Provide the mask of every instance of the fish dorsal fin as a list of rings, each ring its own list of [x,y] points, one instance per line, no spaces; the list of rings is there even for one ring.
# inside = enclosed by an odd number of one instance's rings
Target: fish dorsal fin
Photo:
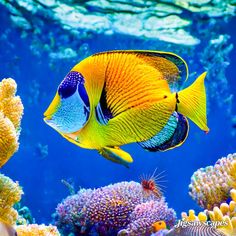
[[[145,62],[146,61],[163,73],[165,79],[167,80],[170,87],[176,87],[176,89],[180,89],[185,81],[187,80],[188,76],[188,67],[186,62],[179,56],[175,54],[170,52],[152,51],[143,51],[137,50],[139,51],[134,51],[144,58]]]
[[[162,130],[153,137],[150,139],[146,141],[138,143],[141,146],[145,149],[149,151],[164,151],[175,148],[176,147],[181,145],[185,140],[188,134],[189,127],[187,119],[182,115],[176,112],[174,112],[169,119],[167,123]]]
[[[180,89],[185,81],[187,80],[188,76],[188,68],[187,64],[184,59],[179,56],[176,54],[169,52],[156,51],[148,50],[117,50],[113,51],[103,52],[95,54],[95,56],[107,53],[110,54],[114,53],[118,53],[133,54],[142,59],[149,65],[150,65],[156,69],[163,74],[163,76],[168,82],[169,86],[175,90]]]

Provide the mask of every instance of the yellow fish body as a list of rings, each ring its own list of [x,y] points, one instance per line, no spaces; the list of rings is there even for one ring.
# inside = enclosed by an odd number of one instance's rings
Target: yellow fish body
[[[44,114],[46,123],[56,130],[69,141],[83,148],[95,149],[106,158],[125,165],[133,161],[131,156],[126,152],[120,149],[119,146],[130,143],[137,142],[145,149],[151,151],[164,151],[181,145],[185,140],[188,134],[188,123],[185,116],[189,118],[204,131],[208,132],[206,116],[206,96],[204,84],[205,73],[199,76],[197,80],[186,89],[176,92],[176,87],[180,87],[187,78],[188,74],[188,69],[184,60],[175,54],[155,51],[110,51],[92,55],[74,66],[61,83],[52,102]]]

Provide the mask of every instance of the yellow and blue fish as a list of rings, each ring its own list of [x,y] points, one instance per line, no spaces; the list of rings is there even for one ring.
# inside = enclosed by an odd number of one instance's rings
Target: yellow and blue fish
[[[136,142],[145,149],[151,151],[165,151],[181,145],[188,135],[189,125],[186,117],[192,120],[203,131],[208,132],[206,113],[206,95],[204,83],[206,72],[200,75],[193,84],[182,90],[180,89],[188,76],[188,68],[186,62],[180,57],[172,53],[155,51],[130,50],[126,51],[112,51],[97,53],[83,60],[72,68],[61,83],[52,102],[44,114],[46,123],[57,131],[65,138],[71,142],[83,148],[98,150],[101,155],[108,159],[126,166],[133,161],[131,155],[119,148],[122,145]]]

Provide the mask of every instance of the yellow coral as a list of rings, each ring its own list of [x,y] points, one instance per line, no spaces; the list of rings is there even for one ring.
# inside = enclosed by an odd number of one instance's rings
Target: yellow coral
[[[189,210],[188,214],[184,212],[181,214],[182,218],[182,220],[189,221],[199,221],[206,222],[209,215],[209,220],[210,220],[214,223],[215,221],[216,228],[227,236],[231,236],[236,235],[236,189],[231,189],[230,194],[232,200],[229,204],[225,203],[220,204],[220,207],[215,206],[212,211],[208,210],[203,211],[205,212],[200,212],[196,217],[194,210]],[[223,226],[222,222],[224,222]]]
[[[17,182],[14,182],[9,178],[1,174],[0,175],[0,221],[10,225],[14,225],[16,221],[18,216],[17,211],[12,208],[12,207],[15,203],[20,201],[23,192],[21,188]]]
[[[223,226],[219,226],[217,227],[220,231],[229,236],[236,235],[236,189],[232,189],[230,192],[230,195],[232,200],[229,204],[225,203],[223,203],[220,205],[220,209],[219,207],[215,207],[214,206],[213,211],[208,211],[211,221],[225,221],[227,224]]]
[[[205,212],[201,212],[197,215],[195,215],[195,211],[191,209],[188,214],[186,212],[182,212],[181,214],[182,220],[189,221],[199,221],[203,222],[207,221],[207,216]]]
[[[23,113],[23,106],[20,97],[15,95],[17,87],[16,83],[13,79],[7,78],[9,79],[3,79],[0,83],[0,151],[1,149],[0,156],[0,166],[1,168],[18,149],[19,145],[18,140],[20,127],[20,123]]]
[[[29,225],[21,225],[16,227],[16,229],[18,236],[60,236],[60,234],[55,226],[48,226],[42,225],[33,224]]]

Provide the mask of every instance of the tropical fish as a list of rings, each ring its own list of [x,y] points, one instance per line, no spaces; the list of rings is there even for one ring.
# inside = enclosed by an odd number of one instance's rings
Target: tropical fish
[[[9,225],[2,222],[0,222],[0,236],[17,236],[17,233],[13,227]]]
[[[183,83],[188,78],[188,68],[186,62],[180,57],[172,53],[155,51],[131,51],[110,51],[95,54],[83,60],[72,68],[58,87],[55,97],[44,114],[46,123],[57,131],[66,139],[82,148],[95,149],[106,158],[114,162],[128,166],[133,160],[130,154],[119,148],[122,145],[136,142],[148,151],[165,151],[180,146],[185,140],[188,134],[189,126],[186,116],[192,120],[202,131],[208,132],[206,113],[206,95],[204,83],[206,72],[200,75],[192,85],[182,90]]]
[[[152,224],[152,231],[155,233],[161,230],[163,230],[167,228],[165,221],[158,221]]]

